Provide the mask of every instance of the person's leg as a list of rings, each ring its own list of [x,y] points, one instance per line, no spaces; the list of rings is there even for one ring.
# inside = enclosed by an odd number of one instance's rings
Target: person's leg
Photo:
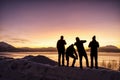
[[[62,53],[62,66],[64,66],[64,53]]]
[[[91,61],[91,68],[93,68],[93,55],[90,55]]]
[[[66,55],[67,64],[67,68],[69,65],[69,57],[70,56]]]
[[[72,67],[74,67],[76,61],[75,57],[73,60]]]
[[[61,53],[58,53],[58,66],[61,66]]]
[[[76,57],[73,55],[70,56],[74,59],[73,60],[72,67],[74,67],[76,61]]]
[[[67,60],[67,68],[69,65],[69,60]]]
[[[99,56],[95,55],[95,68],[98,69],[98,57]]]
[[[82,57],[83,55],[78,56],[81,58],[79,58],[80,60],[80,68],[82,69],[83,68],[82,65]]]
[[[86,61],[86,66],[89,67],[89,64],[87,55],[86,52],[84,56]]]

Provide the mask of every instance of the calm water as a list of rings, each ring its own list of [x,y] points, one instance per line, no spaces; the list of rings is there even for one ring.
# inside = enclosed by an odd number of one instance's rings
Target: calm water
[[[118,70],[120,67],[120,53],[111,53],[103,52],[99,52],[98,58],[99,64],[99,66],[109,68],[116,70]],[[53,60],[57,61],[58,57],[57,59],[57,52],[0,52],[0,56],[3,56],[16,58],[20,58],[30,55],[37,56],[38,55],[42,55],[48,57]],[[75,66],[79,66],[79,61],[78,59],[75,65]],[[85,64],[85,60],[83,57],[83,66],[87,66]],[[89,52],[87,52],[89,61],[90,63],[90,59]],[[72,58],[70,58],[70,62],[72,62]]]

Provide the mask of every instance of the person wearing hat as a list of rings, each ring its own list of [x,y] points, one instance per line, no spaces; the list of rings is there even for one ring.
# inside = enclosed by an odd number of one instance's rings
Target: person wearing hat
[[[91,64],[91,68],[93,68],[93,63],[94,65],[93,58],[95,61],[95,67],[97,70],[98,66],[98,50],[99,44],[96,40],[96,36],[94,36],[93,35],[92,40],[89,44],[89,45],[87,46],[91,48],[90,52]]]

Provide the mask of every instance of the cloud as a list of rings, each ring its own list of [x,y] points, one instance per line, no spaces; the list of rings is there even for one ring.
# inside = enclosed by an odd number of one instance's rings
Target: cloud
[[[22,43],[31,42],[29,40],[20,38],[12,38],[11,37],[10,42],[18,43]]]
[[[9,34],[3,33],[1,31],[0,35],[0,39],[2,39],[0,41],[4,41],[15,43],[23,43],[30,42],[30,40],[23,38],[18,37],[12,34]],[[0,27],[0,32],[1,30],[1,29]],[[3,30],[2,29],[2,31],[3,31]],[[13,37],[14,36],[16,37]]]

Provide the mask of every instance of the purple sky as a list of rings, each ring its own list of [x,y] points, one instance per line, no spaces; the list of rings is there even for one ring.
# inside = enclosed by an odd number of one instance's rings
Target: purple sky
[[[0,41],[5,41],[17,47],[47,47],[51,46],[55,47],[56,45],[56,41],[59,39],[60,35],[64,35],[65,38],[68,44],[66,45],[68,45],[75,42],[75,37],[77,36],[83,39],[87,40],[87,43],[85,44],[86,48],[87,46],[90,41],[92,36],[95,35],[97,36],[97,40],[100,42],[101,46],[110,45],[114,45],[120,47],[120,6],[120,2],[114,0],[112,1],[61,1],[49,1],[29,0],[31,1],[25,0],[10,0],[12,1],[6,0],[1,0],[0,3],[0,36],[1,40]]]

